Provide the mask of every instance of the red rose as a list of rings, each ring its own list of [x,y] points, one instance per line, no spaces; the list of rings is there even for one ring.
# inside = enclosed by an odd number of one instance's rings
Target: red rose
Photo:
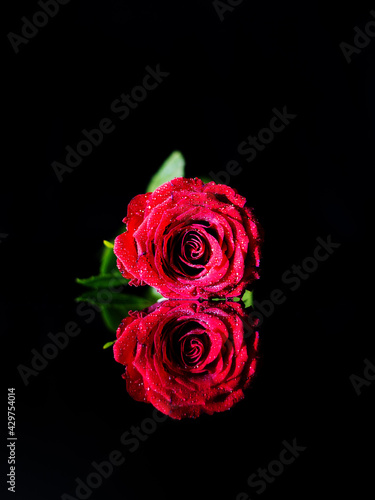
[[[114,345],[114,355],[117,362],[125,365],[125,378],[128,392],[136,400],[150,403],[163,413],[177,419],[185,417],[197,417],[203,412],[211,414],[229,409],[244,396],[243,390],[248,386],[255,371],[257,360],[256,356],[259,336],[254,330],[239,303],[222,303],[174,300],[166,300],[140,312],[132,312],[120,325],[117,331],[117,340]]]
[[[114,251],[117,257],[117,266],[124,277],[130,279],[130,285],[142,285],[147,284],[154,287],[165,297],[171,298],[192,297],[229,297],[240,296],[248,284],[259,277],[258,270],[260,257],[261,229],[250,208],[244,206],[247,200],[230,187],[212,182],[205,184],[199,179],[176,178],[172,181],[164,184],[152,193],[138,195],[131,200],[124,220],[128,230],[115,239]]]

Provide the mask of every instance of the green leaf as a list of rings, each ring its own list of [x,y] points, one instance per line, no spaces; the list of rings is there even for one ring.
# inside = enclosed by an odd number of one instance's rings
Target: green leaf
[[[78,302],[87,302],[99,308],[102,315],[102,318],[105,324],[110,331],[116,331],[120,323],[128,314],[130,310],[141,310],[154,304],[155,300],[148,299],[143,297],[119,293],[112,293],[105,289],[100,289],[96,290],[91,290],[74,299]]]
[[[84,279],[77,278],[76,282],[87,287],[99,289],[100,288],[108,288],[125,286],[130,281],[123,278],[118,271],[111,274],[102,274],[88,278]]]
[[[167,158],[157,172],[153,176],[150,181],[146,189],[146,192],[152,192],[161,185],[167,182],[172,180],[177,177],[184,177],[185,173],[185,160],[183,156],[179,151],[175,151]]]
[[[114,247],[114,241],[103,240],[104,247],[101,258],[100,274],[108,274],[115,270],[117,271],[117,267],[116,262],[117,262],[117,258],[113,251]],[[123,225],[120,229],[118,235],[126,231],[126,225]]]
[[[159,300],[159,299],[163,297],[156,289],[150,286],[149,286],[146,292],[146,297],[149,299],[154,301],[155,302]]]
[[[102,254],[101,261],[100,270],[100,274],[107,274],[111,273],[114,269],[117,269],[116,263],[117,259],[116,255],[114,254],[113,249],[105,245],[105,247]]]
[[[115,332],[123,319],[127,316],[128,312],[122,308],[116,307],[107,306],[103,305],[100,309],[101,309],[102,318],[106,327],[111,331]]]
[[[208,177],[204,176],[197,176],[206,184],[213,181],[212,180],[212,179]]]
[[[242,297],[242,300],[244,303],[245,308],[247,308],[253,305],[253,294],[251,291],[247,290],[246,290]]]
[[[111,331],[116,332],[117,329],[122,320],[127,316],[130,310],[140,310],[150,306],[155,302],[141,297],[135,297],[129,295],[126,304],[113,303],[105,304],[99,306],[102,314],[102,318],[107,328]]]
[[[110,341],[103,345],[103,349],[106,349],[112,346],[116,341]]]
[[[99,289],[95,290],[91,290],[74,299],[78,302],[85,301],[93,305],[100,306],[104,305],[112,307],[117,307],[125,311],[132,309],[142,309],[153,304],[155,302],[146,298],[138,296],[127,294],[110,292],[108,289]]]

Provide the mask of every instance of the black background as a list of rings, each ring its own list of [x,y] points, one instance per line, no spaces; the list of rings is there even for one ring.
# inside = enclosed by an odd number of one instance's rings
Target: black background
[[[370,206],[371,172],[374,163],[375,96],[374,40],[347,64],[339,45],[343,41],[353,43],[354,26],[363,27],[371,19],[370,4],[354,2],[339,5],[244,1],[221,21],[210,1],[168,2],[101,0],[72,0],[15,55],[6,35],[11,31],[20,34],[23,15],[30,19],[38,9],[37,2],[6,2],[8,13],[2,37],[5,50],[2,96],[6,112],[3,117],[2,214],[0,233],[7,234],[0,246],[4,298],[3,302],[5,387],[17,387],[17,429],[16,498],[54,499],[65,493],[75,496],[76,476],[84,480],[92,470],[91,462],[105,460],[113,449],[122,451],[127,461],[92,494],[92,498],[135,499],[235,499],[238,493],[246,490],[252,499],[258,496],[246,483],[249,475],[278,457],[286,439],[307,448],[261,495],[265,498],[339,498],[343,493],[366,499],[373,469],[373,384],[357,395],[348,377],[363,374],[364,358],[375,360],[370,341],[373,329],[366,324],[371,307],[368,294]],[[73,280],[96,273],[103,239],[111,239],[118,230],[130,198],[144,191],[151,176],[173,150],[180,150],[186,158],[186,176],[191,177],[222,171],[229,160],[238,160],[243,169],[229,184],[246,197],[266,230],[261,277],[255,288],[257,300],[267,299],[274,288],[281,288],[288,298],[261,326],[262,359],[256,379],[244,400],[225,413],[183,421],[166,421],[132,454],[120,441],[121,434],[152,414],[152,406],[132,401],[121,378],[122,367],[114,362],[111,350],[103,351],[101,346],[112,337],[98,316],[90,325],[77,315],[74,298],[83,291]],[[64,147],[81,141],[81,130],[95,128],[103,117],[112,118],[117,129],[60,183],[50,164],[55,160],[64,161]],[[75,321],[83,331],[25,387],[16,368],[21,364],[30,366],[32,348],[39,350],[49,341],[46,334],[61,332],[68,321]],[[273,107],[298,115],[250,164],[237,153],[238,144],[270,123]],[[112,101],[142,82],[146,65],[171,73],[123,122],[110,110]],[[314,253],[317,236],[326,239],[328,235],[342,245],[294,292],[280,280],[285,271]],[[2,426],[6,429],[5,389]]]

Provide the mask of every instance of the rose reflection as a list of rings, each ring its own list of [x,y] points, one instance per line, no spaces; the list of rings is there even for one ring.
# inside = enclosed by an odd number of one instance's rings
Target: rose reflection
[[[148,402],[165,414],[173,418],[197,417],[204,412],[210,414],[227,410],[244,397],[244,391],[249,385],[256,370],[259,335],[254,321],[250,321],[240,303],[179,300],[166,300],[141,311],[131,312],[121,323],[117,331],[117,340],[114,345],[115,360],[125,366],[124,378],[128,392],[135,400]]]

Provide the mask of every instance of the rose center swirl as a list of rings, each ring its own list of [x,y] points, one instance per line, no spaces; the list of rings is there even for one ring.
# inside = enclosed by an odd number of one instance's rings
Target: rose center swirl
[[[198,274],[204,270],[204,266],[208,263],[210,256],[210,245],[206,237],[203,232],[192,229],[193,230],[188,230],[180,234],[174,246],[174,261],[177,268],[181,271],[183,275],[189,275],[193,276]]]
[[[206,243],[200,234],[194,231],[188,231],[183,235],[181,243],[181,256],[186,260],[193,260],[191,261],[197,260],[204,256],[206,247]]]
[[[181,340],[180,345],[180,354],[182,358],[186,365],[194,365],[198,364],[198,363],[201,358],[204,351],[204,346],[202,341],[198,338],[185,337],[185,338]]]
[[[175,331],[173,337],[173,357],[182,367],[189,368],[195,368],[205,360],[210,350],[210,342],[209,337],[204,329],[197,323],[193,322],[193,324],[189,322]]]
[[[195,334],[191,333],[187,334],[180,338],[179,343],[180,358],[182,362],[185,366],[190,367],[197,366],[200,362],[204,360],[207,354],[207,343],[205,338],[207,334]]]

